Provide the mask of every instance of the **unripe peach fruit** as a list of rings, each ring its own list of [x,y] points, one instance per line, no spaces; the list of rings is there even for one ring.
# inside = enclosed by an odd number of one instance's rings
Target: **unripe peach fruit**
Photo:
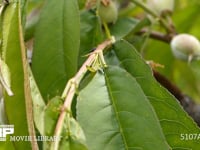
[[[105,5],[102,3],[101,2],[98,10],[98,13],[102,21],[106,22],[107,23],[115,23],[118,17],[118,10],[116,2],[112,0],[110,0],[108,4],[106,5]]]
[[[179,59],[186,60],[190,61],[193,60],[200,58],[200,44],[199,40],[195,37],[189,34],[178,34],[180,35],[176,35],[172,40],[170,44],[171,46],[172,51],[175,57]]]

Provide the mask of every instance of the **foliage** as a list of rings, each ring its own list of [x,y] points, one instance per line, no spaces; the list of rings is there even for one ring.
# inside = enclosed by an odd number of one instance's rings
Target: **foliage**
[[[92,0],[87,1],[83,0],[76,1],[64,0],[57,1],[53,0],[10,0],[9,2],[3,1],[1,5],[1,33],[0,79],[3,89],[0,114],[1,125],[14,125],[14,134],[7,135],[7,141],[0,141],[0,149],[31,149],[35,150],[40,149],[62,150],[66,149],[73,150],[115,150],[142,149],[147,150],[160,149],[165,150],[174,149],[189,149],[196,150],[200,147],[199,136],[199,127],[185,111],[175,97],[155,80],[152,72],[156,70],[178,86],[184,93],[190,96],[198,102],[200,98],[198,93],[200,92],[199,83],[199,61],[194,61],[189,64],[174,58],[170,49],[170,40],[179,32],[186,32],[199,37],[198,28],[199,19],[195,19],[193,24],[189,23],[194,17],[198,18],[199,2],[194,0],[191,2],[178,0],[172,17],[169,13],[157,14],[142,1],[137,0],[125,1],[119,1],[118,18],[115,23],[107,24],[99,17],[98,12],[99,3]],[[30,65],[26,56],[30,51],[34,53]],[[20,137],[19,141],[10,141],[14,137]],[[153,64],[149,65],[146,60],[154,60]],[[186,139],[188,135],[196,136],[191,139]],[[105,6],[109,0],[102,0]],[[160,68],[154,66],[165,66]],[[32,138],[27,140],[27,136]]]

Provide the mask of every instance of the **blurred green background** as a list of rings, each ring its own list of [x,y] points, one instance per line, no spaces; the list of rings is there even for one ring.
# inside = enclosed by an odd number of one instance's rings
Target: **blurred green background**
[[[165,66],[164,68],[161,68],[157,70],[164,75],[171,81],[179,87],[183,93],[189,96],[195,101],[199,103],[200,103],[200,60],[196,61],[194,61],[189,64],[186,62],[175,59],[172,54],[170,49],[170,45],[156,40],[153,40],[149,39],[147,45],[144,50],[144,55],[145,59],[149,60],[153,60],[157,63],[159,63]],[[175,0],[175,9],[173,15],[172,13],[172,18],[177,32],[180,33],[188,33],[193,35],[200,39],[200,1],[196,0]]]

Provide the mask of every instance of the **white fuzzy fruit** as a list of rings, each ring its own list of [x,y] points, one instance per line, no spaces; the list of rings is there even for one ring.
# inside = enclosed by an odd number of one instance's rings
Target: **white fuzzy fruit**
[[[159,15],[161,15],[163,11],[168,11],[173,12],[174,8],[174,0],[147,0],[147,4],[149,7],[150,8],[154,11]]]
[[[187,34],[178,34],[180,35],[176,35],[172,40],[170,44],[171,46],[172,51],[175,57],[179,59],[186,60],[190,61],[193,60],[200,58],[200,44],[199,40],[195,37],[191,35]]]

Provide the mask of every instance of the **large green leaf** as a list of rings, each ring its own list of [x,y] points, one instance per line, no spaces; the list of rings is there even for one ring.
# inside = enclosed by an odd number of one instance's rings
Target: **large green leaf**
[[[90,149],[95,150],[114,150],[143,149],[147,150],[158,149],[167,150],[169,149],[158,120],[150,103],[137,82],[129,73],[118,67],[114,67],[112,66],[105,70],[105,77],[103,73],[97,73],[94,77],[92,81],[82,90],[80,92],[77,103],[77,116],[78,120],[84,131],[87,139],[87,143]]]
[[[45,100],[49,99],[54,96],[61,94],[68,79],[72,77],[75,73],[77,69],[77,62],[79,46],[80,34],[80,26],[78,6],[77,1],[65,0],[56,1],[54,0],[47,0],[45,5],[41,13],[41,16],[38,23],[36,30],[34,48],[33,52],[32,67],[33,72],[34,76],[42,95]]]
[[[196,150],[200,147],[200,142],[197,140],[181,140],[181,134],[199,133],[199,129],[193,121],[182,108],[176,99],[166,90],[159,85],[155,80],[152,75],[150,68],[141,58],[135,49],[130,44],[125,41],[121,40],[114,45],[114,49],[117,56],[119,60],[119,65],[127,70],[137,81],[148,99],[151,103],[158,117],[164,133],[168,143],[174,149],[192,149]]]
[[[30,101],[30,99],[27,99],[29,95],[28,91],[28,87],[27,76],[25,69],[25,51],[22,34],[23,33],[21,25],[21,13],[20,15],[21,10],[21,6],[19,2],[12,2],[7,6],[3,16],[3,24],[2,22],[3,37],[2,58],[5,62],[10,70],[11,80],[11,88],[15,96],[8,96],[6,93],[4,97],[5,103],[6,113],[8,120],[8,124],[14,124],[14,136],[29,136],[28,127],[32,122],[30,117],[32,113],[28,109],[27,117],[26,114],[26,107]],[[17,149],[31,149],[31,145],[30,142],[19,141],[17,142],[12,142],[13,146]],[[30,122],[27,121],[27,118]],[[31,109],[31,104],[30,107]],[[29,128],[31,130],[33,130]]]

